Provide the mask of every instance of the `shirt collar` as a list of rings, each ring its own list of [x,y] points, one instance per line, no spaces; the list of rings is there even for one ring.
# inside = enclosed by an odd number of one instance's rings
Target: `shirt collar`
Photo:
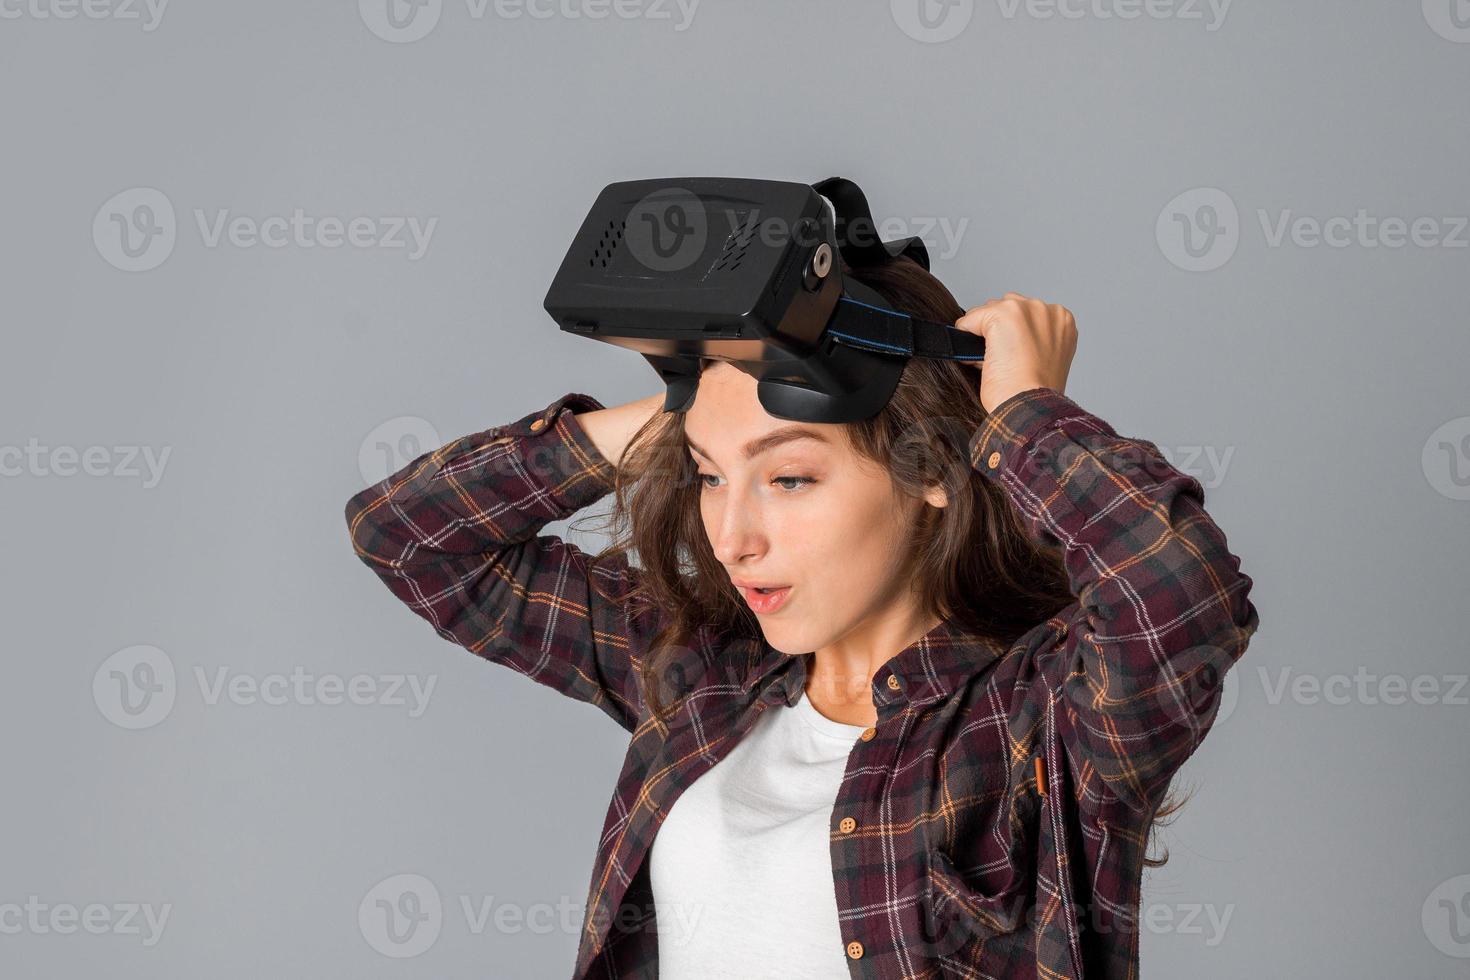
[[[996,641],[968,632],[957,622],[944,618],[933,628],[886,661],[873,676],[871,686],[875,706],[881,714],[906,704],[921,706],[947,698],[959,685],[992,665],[1005,651]],[[800,699],[815,653],[787,654],[775,650],[762,640],[752,646],[743,690],[748,693],[758,690],[763,699],[792,706]]]

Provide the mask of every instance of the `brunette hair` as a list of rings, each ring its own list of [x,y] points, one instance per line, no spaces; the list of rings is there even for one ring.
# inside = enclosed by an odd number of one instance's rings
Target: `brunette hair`
[[[1030,538],[1023,519],[1000,486],[973,471],[968,442],[987,417],[978,397],[979,370],[962,362],[916,357],[908,359],[895,393],[874,417],[844,425],[854,451],[886,468],[898,493],[920,496],[937,482],[948,495],[947,507],[924,507],[898,560],[900,581],[912,581],[929,617],[943,616],[970,632],[1008,647],[1027,631],[1075,601],[1059,549]],[[611,524],[618,533],[596,560],[635,559],[642,570],[632,591],[616,598],[638,609],[658,608],[663,622],[640,668],[649,710],[664,720],[676,710],[683,696],[666,676],[681,647],[689,647],[702,627],[728,639],[759,640],[760,628],[712,551],[702,522],[698,473],[686,447],[684,413],[658,412],[632,436],[617,467]],[[966,312],[943,283],[917,263],[904,257],[877,266],[843,267],[843,273],[871,286],[895,308],[931,322],[954,323]],[[1162,803],[1152,816],[1156,822],[1178,810],[1184,801]],[[1160,866],[1167,858],[1144,858],[1146,866]],[[662,693],[671,687],[679,694],[666,703]],[[701,359],[701,372],[715,360]]]

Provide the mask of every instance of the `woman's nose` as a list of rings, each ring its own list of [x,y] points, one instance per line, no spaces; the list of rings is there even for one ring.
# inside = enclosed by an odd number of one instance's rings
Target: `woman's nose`
[[[762,548],[763,535],[761,531],[759,514],[753,509],[735,500],[729,500],[717,518],[716,537],[712,549],[723,564],[732,567],[747,557],[759,554]]]

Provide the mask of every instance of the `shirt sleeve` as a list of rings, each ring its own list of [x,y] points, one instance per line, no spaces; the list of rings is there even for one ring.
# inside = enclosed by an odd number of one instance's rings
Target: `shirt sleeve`
[[[644,705],[639,676],[640,655],[657,624],[630,614],[625,603],[604,598],[593,584],[620,598],[634,585],[635,571],[622,559],[600,561],[559,537],[536,533],[548,522],[568,517],[613,490],[614,466],[601,455],[573,414],[605,407],[590,395],[570,393],[514,422],[460,438],[415,459],[383,481],[352,496],[346,506],[346,519],[355,553],[399,599],[445,638],[492,662],[503,664],[572,698],[595,705],[631,732]]]
[[[1173,467],[1150,441],[1120,437],[1110,425],[1051,388],[1035,388],[1013,395],[994,409],[969,442],[973,467],[1003,486],[1036,539],[1061,550],[1076,603],[1057,615],[1050,636],[1037,647],[1035,664],[1041,684],[1059,696],[1066,733],[1061,740],[1075,760],[1093,768],[1111,794],[1136,811],[1147,812],[1158,803],[1172,775],[1205,737],[1217,711],[1225,673],[1241,657],[1260,620],[1248,596],[1252,581],[1229,551],[1224,534],[1203,508],[1203,489],[1198,480]]]

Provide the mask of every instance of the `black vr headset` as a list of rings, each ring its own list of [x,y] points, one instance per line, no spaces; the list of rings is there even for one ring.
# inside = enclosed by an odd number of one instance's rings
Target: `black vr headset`
[[[909,357],[945,358],[980,365],[984,358],[984,339],[948,324],[920,320],[892,309],[874,289],[842,274],[842,261],[857,270],[906,256],[929,269],[928,251],[919,237],[880,242],[864,194],[853,181],[835,176],[815,184],[725,177],[689,177],[618,182],[607,185],[598,196],[566,254],[543,305],[563,330],[641,352],[667,385],[665,411],[685,412],[695,400],[701,357],[728,361],[758,380],[758,399],[768,414],[788,420],[833,423],[857,421],[874,415],[889,401]]]

